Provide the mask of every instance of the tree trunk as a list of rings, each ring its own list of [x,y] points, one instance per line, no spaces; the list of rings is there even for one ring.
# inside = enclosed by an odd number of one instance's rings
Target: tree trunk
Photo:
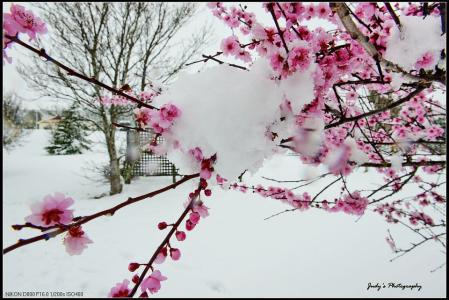
[[[110,130],[105,133],[106,142],[109,156],[110,166],[110,179],[109,177],[110,185],[110,195],[121,193],[123,187],[121,183],[120,169],[119,162],[115,145],[115,130],[114,126],[110,126]]]

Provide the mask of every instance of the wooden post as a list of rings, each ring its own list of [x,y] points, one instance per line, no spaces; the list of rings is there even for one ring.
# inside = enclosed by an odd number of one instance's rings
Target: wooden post
[[[172,175],[173,183],[177,182],[176,181],[176,169],[174,165],[172,163]]]
[[[134,164],[139,160],[141,155],[140,150],[140,136],[138,131],[134,130],[127,130],[127,142],[126,157],[124,167],[124,174],[125,184],[130,184],[133,176],[134,175],[133,170]]]

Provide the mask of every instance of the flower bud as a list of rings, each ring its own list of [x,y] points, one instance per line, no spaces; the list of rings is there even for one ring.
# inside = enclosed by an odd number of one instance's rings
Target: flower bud
[[[168,226],[166,222],[160,222],[158,225],[158,229],[160,230],[164,230]]]
[[[134,262],[132,263],[130,263],[128,267],[128,270],[131,272],[133,272],[139,268],[139,264]]]
[[[175,235],[177,240],[180,241],[184,241],[186,239],[186,235],[185,232],[181,231],[177,231]]]

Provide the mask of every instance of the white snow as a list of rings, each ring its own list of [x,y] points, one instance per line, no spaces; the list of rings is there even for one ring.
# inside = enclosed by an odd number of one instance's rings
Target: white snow
[[[401,155],[398,153],[390,157],[390,159],[391,167],[396,171],[400,171],[400,170],[402,166],[402,155]]]
[[[163,282],[160,292],[150,297],[442,297],[446,296],[445,267],[433,273],[429,272],[446,261],[438,243],[427,243],[394,262],[388,262],[394,256],[385,240],[389,227],[399,247],[407,247],[410,241],[417,241],[416,236],[398,226],[388,225],[382,218],[370,211],[360,218],[337,213],[332,214],[314,210],[284,214],[264,222],[264,218],[288,208],[285,204],[271,199],[265,199],[251,193],[246,194],[213,188],[212,197],[203,199],[210,210],[210,216],[202,220],[192,232],[188,232],[185,242],[172,241],[182,252],[182,258],[177,263],[170,260],[156,267],[169,279]],[[81,256],[69,256],[65,251],[60,237],[26,246],[3,256],[3,292],[28,291],[84,292],[83,297],[105,297],[113,285],[133,275],[126,269],[130,262],[146,262],[167,233],[156,229],[159,221],[171,222],[179,217],[188,193],[196,186],[197,182],[182,184],[176,189],[122,209],[112,217],[100,218],[82,226],[93,242]],[[124,201],[130,196],[137,196],[170,184],[171,177],[143,177],[124,187],[122,194],[93,200],[94,196],[107,191],[107,186],[97,186],[83,177],[85,162],[93,160],[100,161],[106,159],[105,149],[99,145],[82,155],[48,156],[44,149],[49,136],[47,131],[37,130],[28,135],[24,146],[3,154],[3,247],[16,242],[18,238],[25,238],[39,233],[32,230],[13,231],[10,225],[24,222],[23,218],[30,213],[29,203],[42,199],[47,194],[59,191],[74,198],[75,215],[87,215],[113,206]],[[249,184],[262,183],[266,185],[277,184],[260,178],[264,176],[285,180],[297,180],[305,169],[296,156],[276,156],[264,163],[263,168],[252,177],[244,176],[244,181]],[[350,175],[347,181],[349,188],[370,186],[381,177],[372,172]],[[395,289],[367,290],[368,282],[418,284],[422,286],[421,291]],[[319,182],[297,189],[296,193],[315,193],[335,177],[329,177],[325,183]],[[339,185],[324,193],[332,197],[339,194]],[[302,183],[291,183],[286,186],[294,187]]]
[[[388,60],[398,64],[402,67],[408,70],[415,69],[414,66],[418,59],[424,55],[428,50],[435,55],[438,60],[441,50],[445,49],[446,41],[446,35],[441,35],[441,18],[433,16],[428,16],[424,19],[418,16],[401,16],[400,20],[402,27],[402,34],[396,25],[391,30],[391,34],[387,40],[387,49],[384,57]],[[433,66],[438,63],[437,59]]]
[[[156,104],[171,102],[181,110],[182,114],[173,126],[171,139],[181,141],[181,147],[186,151],[199,146],[207,159],[217,153],[217,163],[213,166],[220,176],[231,179],[237,178],[245,170],[258,168],[275,147],[275,143],[268,139],[265,134],[269,125],[273,122],[281,100],[280,90],[276,88],[275,83],[261,74],[268,74],[268,65],[255,62],[255,66],[248,72],[224,65],[211,68],[198,74],[184,74],[162,95],[155,100]],[[168,158],[180,167],[180,172],[185,174],[199,171],[187,163],[190,159],[189,154],[174,153],[180,150],[168,151]]]
[[[303,106],[311,102],[314,98],[314,86],[313,73],[316,68],[316,63],[311,63],[308,69],[304,72],[298,71],[293,74],[280,82],[280,86],[281,90],[286,94],[287,99],[291,101],[292,109],[295,114],[299,113]]]

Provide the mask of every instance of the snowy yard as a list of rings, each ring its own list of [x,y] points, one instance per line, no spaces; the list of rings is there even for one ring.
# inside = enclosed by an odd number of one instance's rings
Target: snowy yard
[[[263,219],[290,207],[276,200],[263,198],[255,194],[215,189],[205,203],[210,209],[210,216],[200,222],[196,229],[187,233],[187,240],[175,244],[182,252],[181,260],[175,262],[169,259],[157,268],[169,279],[163,282],[160,292],[150,297],[377,297],[381,296],[404,297],[446,297],[445,268],[429,272],[445,262],[445,256],[434,243],[428,243],[393,262],[389,261],[394,255],[385,240],[389,226],[380,216],[370,211],[360,218],[340,213],[329,213],[312,209],[305,212],[286,213],[268,220]],[[80,256],[69,256],[64,249],[61,236],[21,248],[4,256],[3,278],[4,292],[28,291],[63,292],[83,292],[83,297],[106,297],[109,291],[116,283],[133,277],[127,269],[129,262],[146,263],[167,232],[157,230],[158,221],[171,223],[179,217],[188,194],[198,183],[192,180],[171,191],[124,208],[111,217],[104,217],[82,226],[93,242]],[[30,214],[29,204],[57,191],[75,198],[75,216],[86,215],[114,206],[132,196],[137,196],[170,184],[171,177],[143,177],[124,187],[123,194],[97,199],[92,197],[108,191],[108,186],[95,184],[84,177],[89,162],[106,160],[105,150],[99,144],[83,155],[50,156],[44,151],[49,135],[49,131],[35,130],[25,138],[24,145],[9,152],[3,151],[3,246],[8,246],[16,241],[37,234],[34,230],[13,231],[11,225],[24,223],[24,217]],[[306,172],[296,156],[278,156],[264,163],[263,168],[252,177],[245,175],[244,182],[248,184],[259,182],[269,185],[261,176],[287,180],[301,179]],[[379,291],[367,288],[368,284],[390,283],[422,286],[421,290],[384,288]],[[416,238],[398,226],[392,226],[392,231],[398,243],[406,244]],[[375,181],[376,173],[356,173],[352,184]],[[312,194],[323,186],[312,185],[302,189]]]

